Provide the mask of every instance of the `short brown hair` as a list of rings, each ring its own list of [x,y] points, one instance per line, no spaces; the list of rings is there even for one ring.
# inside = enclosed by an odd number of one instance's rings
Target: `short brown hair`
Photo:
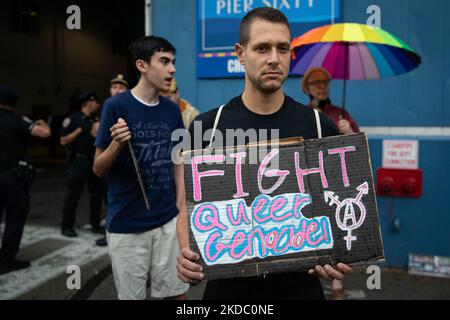
[[[287,19],[285,15],[280,11],[276,9],[269,7],[262,7],[260,8],[256,8],[248,12],[241,22],[240,27],[239,36],[240,38],[239,43],[244,46],[249,43],[250,37],[250,28],[254,21],[259,19],[262,20],[274,23],[279,23],[287,26],[291,34],[291,28]]]

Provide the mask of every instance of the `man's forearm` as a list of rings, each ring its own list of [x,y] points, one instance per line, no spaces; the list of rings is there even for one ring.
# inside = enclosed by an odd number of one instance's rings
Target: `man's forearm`
[[[60,142],[62,146],[64,146],[73,142],[82,132],[82,129],[83,128],[79,127],[69,134],[65,136],[60,138]]]
[[[177,208],[179,209],[179,215],[177,223],[177,233],[179,244],[180,249],[184,248],[189,247],[188,233],[187,224],[187,213],[185,192],[184,179],[184,168],[182,163],[178,165],[174,165],[174,173],[175,187]]]
[[[184,248],[189,248],[189,239],[187,223],[187,214],[183,214],[180,212],[177,222],[177,226],[176,226],[179,245],[180,251]]]
[[[99,128],[99,123],[98,121],[94,123],[91,128],[90,132],[91,136],[95,138],[97,137],[97,133]]]
[[[113,140],[110,144],[107,149],[103,150],[97,147],[95,157],[93,168],[94,173],[99,177],[102,177],[111,169],[120,153],[124,145],[118,143]]]

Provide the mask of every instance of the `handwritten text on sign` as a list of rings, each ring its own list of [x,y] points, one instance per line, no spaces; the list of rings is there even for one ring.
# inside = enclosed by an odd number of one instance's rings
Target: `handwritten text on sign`
[[[207,240],[200,248],[203,257],[205,257],[207,265],[234,263],[256,257],[261,258],[322,249],[329,249],[333,247],[333,237],[328,217],[316,217],[312,219],[305,218],[300,210],[312,202],[308,195],[298,194],[287,194],[273,198],[262,194],[254,200],[252,206],[248,208],[243,200],[234,200],[225,202],[209,203],[204,203],[195,207],[194,212],[191,217],[192,230],[196,238],[201,238],[201,234],[207,234]]]
[[[212,265],[236,263],[249,259],[270,257],[302,252],[331,249],[334,245],[330,218],[316,211],[310,220],[301,211],[312,202],[311,196],[305,193],[305,177],[316,174],[320,176],[322,188],[328,189],[328,181],[324,164],[324,151],[319,151],[317,155],[319,166],[314,168],[307,168],[301,164],[299,151],[293,153],[298,193],[289,193],[273,197],[268,196],[280,188],[287,177],[291,175],[291,170],[267,169],[270,163],[279,153],[279,149],[274,149],[264,158],[259,166],[256,179],[260,195],[255,198],[249,208],[243,198],[250,196],[243,186],[242,168],[247,152],[231,153],[230,157],[236,159],[234,167],[236,192],[233,196],[233,200],[200,203],[195,206],[190,217],[191,230],[206,264]],[[350,233],[364,222],[365,209],[361,201],[362,196],[367,193],[368,185],[366,183],[358,188],[361,192],[353,201],[347,200],[341,203],[331,190],[324,192],[324,199],[330,206],[337,205],[336,216],[337,223],[341,230],[347,231],[347,249],[351,251],[351,242],[358,239]],[[203,200],[202,179],[214,177],[221,177],[225,175],[225,170],[199,170],[199,165],[203,164],[224,163],[226,159],[225,155],[203,155],[192,157],[191,162],[193,185],[193,196],[196,203]],[[340,163],[342,184],[350,187],[345,155],[356,151],[354,146],[327,149],[327,156],[337,157]],[[262,181],[266,178],[278,178],[271,188],[264,188]],[[354,203],[360,209],[359,219],[353,208]]]

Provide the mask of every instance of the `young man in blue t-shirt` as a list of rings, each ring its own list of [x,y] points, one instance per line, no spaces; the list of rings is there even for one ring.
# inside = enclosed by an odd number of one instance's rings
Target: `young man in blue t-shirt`
[[[178,213],[186,209],[182,165],[176,165],[172,162],[171,155],[174,144],[171,140],[172,131],[184,128],[178,106],[166,98],[159,96],[160,91],[168,91],[175,72],[175,48],[165,39],[151,36],[135,40],[129,47],[132,62],[140,74],[139,82],[134,88],[110,98],[105,102],[96,141],[96,152],[93,170],[99,177],[107,175],[108,187],[107,242],[112,263],[113,273],[119,299],[145,299],[147,278],[150,271],[151,281],[151,296],[157,298],[184,298],[188,287],[177,278],[176,260],[179,250],[176,234],[176,224]],[[142,182],[141,187],[130,150],[134,152]]]

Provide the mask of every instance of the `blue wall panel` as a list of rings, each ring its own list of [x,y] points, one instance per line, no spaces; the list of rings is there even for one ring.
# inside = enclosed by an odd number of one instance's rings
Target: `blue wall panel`
[[[442,95],[442,102],[443,110],[442,115],[443,123],[446,123],[447,126],[450,118],[450,35],[450,19],[448,18],[450,13],[450,1],[445,1],[445,18],[446,24],[444,32],[445,43],[444,54],[444,62],[442,72],[438,73],[435,77],[436,81],[441,81],[444,85],[444,89]]]
[[[422,56],[423,64],[416,70],[408,74],[386,79],[371,81],[350,81],[348,88],[348,108],[362,126],[450,126],[450,115],[448,109],[450,101],[450,71],[448,57],[450,53],[449,26],[450,6],[447,0],[426,1],[422,0],[346,0],[343,5],[344,21],[364,23],[368,17],[366,10],[369,5],[376,4],[382,9],[382,27],[404,40]],[[178,50],[177,62],[178,66],[177,76],[184,96],[201,110],[205,111],[224,102],[241,91],[243,86],[243,79],[221,80],[210,82],[196,79],[195,65],[196,45],[196,1],[172,0],[153,0],[153,33],[166,37],[172,41]],[[299,90],[299,77],[287,80],[286,93],[303,102],[307,102],[307,98]],[[342,100],[342,81],[335,81],[332,86],[332,98],[339,105]]]
[[[423,197],[419,199],[397,199],[381,197],[377,198],[381,226],[386,256],[386,264],[396,266],[406,266],[408,253],[421,253],[450,256],[450,238],[449,234],[450,222],[449,197],[448,193],[450,189],[448,185],[450,178],[448,159],[450,159],[450,139],[427,139],[423,138],[420,142],[419,151],[419,162],[424,174]],[[376,176],[376,169],[381,167],[382,139],[374,138],[369,141],[374,176]],[[391,221],[394,217],[399,219],[401,226],[398,230],[392,227]]]

